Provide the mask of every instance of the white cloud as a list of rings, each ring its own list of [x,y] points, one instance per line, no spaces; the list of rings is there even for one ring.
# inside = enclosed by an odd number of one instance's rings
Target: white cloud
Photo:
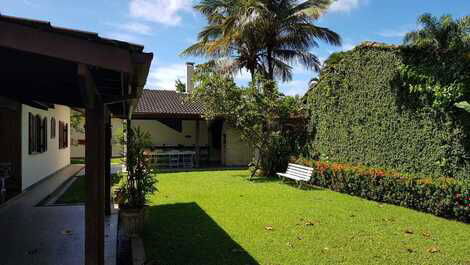
[[[389,29],[378,33],[378,35],[379,35],[386,38],[403,38],[407,33],[411,31],[416,30],[416,26],[411,24],[407,25],[405,25],[396,29]]]
[[[305,94],[308,89],[308,80],[295,80],[288,82],[279,84],[282,92],[286,95],[291,96],[296,96],[294,95],[302,96]]]
[[[140,44],[144,42],[138,37],[136,35],[123,32],[119,32],[115,31],[116,32],[112,32],[103,34],[103,37],[117,40],[122,41],[138,44]]]
[[[132,17],[141,18],[150,21],[164,24],[169,25],[179,25],[182,19],[180,12],[191,12],[192,0],[130,0],[130,14]]]
[[[346,51],[354,49],[356,46],[355,44],[349,43],[344,43],[341,48],[342,51]]]
[[[152,31],[152,28],[149,26],[145,24],[138,22],[128,22],[128,23],[117,25],[117,28],[128,32],[140,34],[145,35],[151,35]]]
[[[390,38],[395,38],[404,37],[408,31],[389,30],[388,30],[386,30],[379,33],[379,35],[383,37]]]
[[[23,3],[28,6],[30,7],[37,8],[40,6],[38,4],[33,2],[29,0],[23,0]]]
[[[337,0],[330,6],[329,11],[334,12],[349,12],[354,9],[358,8],[361,4],[365,2],[365,0]]]
[[[175,82],[178,78],[184,83],[186,83],[186,64],[170,64],[172,65],[163,66],[154,68],[150,71],[146,87],[150,89],[169,90],[175,90]]]

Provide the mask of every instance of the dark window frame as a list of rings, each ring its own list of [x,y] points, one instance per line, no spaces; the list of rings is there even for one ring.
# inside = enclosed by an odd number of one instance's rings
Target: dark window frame
[[[28,124],[29,128],[28,127],[29,133],[29,154],[38,154],[47,152],[48,142],[48,130],[47,117],[42,118],[39,114],[35,115],[29,112],[29,120]]]

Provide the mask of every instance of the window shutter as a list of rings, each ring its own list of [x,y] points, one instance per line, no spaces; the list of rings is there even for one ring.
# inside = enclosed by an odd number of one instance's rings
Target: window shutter
[[[43,142],[44,142],[43,145],[44,150],[42,151],[46,152],[47,152],[48,145],[47,147],[48,141],[48,133],[47,118],[46,116],[43,120],[43,135],[44,133]]]
[[[33,117],[32,113],[29,113],[29,131],[29,154],[32,154],[33,152],[33,141],[34,137],[33,132]]]
[[[65,141],[64,148],[67,148],[68,146],[68,124],[66,124],[65,127],[64,137]]]
[[[37,152],[41,152],[42,148],[41,147],[41,141],[42,143],[41,136],[41,116],[37,115],[36,116],[36,126],[34,126],[36,131],[36,135],[34,151]]]

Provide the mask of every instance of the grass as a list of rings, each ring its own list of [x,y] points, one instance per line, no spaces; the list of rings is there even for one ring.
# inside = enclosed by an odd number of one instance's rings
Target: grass
[[[81,158],[73,158],[75,159],[71,159],[71,164],[85,164],[85,159]],[[111,164],[123,164],[122,159],[124,158],[112,158],[111,160]]]
[[[58,204],[76,204],[85,203],[86,197],[86,177],[84,176],[78,176],[75,178],[77,178],[72,184],[59,198],[55,203]],[[119,177],[116,173],[111,176],[112,178],[112,182],[115,186],[119,181]]]
[[[171,173],[158,175],[159,192],[152,196],[144,236],[147,257],[159,264],[202,264],[206,265],[233,264],[280,264],[284,265],[321,264],[455,264],[470,265],[470,225],[440,218],[431,215],[392,205],[385,205],[351,196],[320,189],[301,190],[278,181],[246,181],[247,171],[216,171],[211,172]]]
[[[85,191],[86,185],[85,176],[78,176],[76,180],[73,183],[67,190],[68,191],[64,192],[56,202],[56,204],[73,204],[84,203],[85,201],[86,193],[86,189]]]

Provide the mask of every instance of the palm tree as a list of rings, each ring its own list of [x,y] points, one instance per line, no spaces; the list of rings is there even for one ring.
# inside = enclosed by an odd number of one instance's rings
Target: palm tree
[[[415,46],[423,48],[432,48],[436,50],[463,49],[470,49],[470,16],[466,16],[455,20],[449,15],[445,15],[439,18],[426,13],[418,18],[418,23],[422,28],[416,31],[411,32],[406,35],[404,39],[404,44],[406,45]]]
[[[299,63],[308,69],[312,69],[316,71],[320,70],[320,63],[317,57],[310,52],[311,48],[318,47],[318,39],[334,45],[341,45],[341,39],[339,35],[327,28],[317,26],[312,23],[321,16],[331,4],[331,0],[310,0],[306,1],[290,0],[204,0],[194,7],[208,19],[208,25],[199,33],[197,42],[182,52],[183,55],[205,56],[214,60],[221,60],[225,62],[223,70],[232,73],[245,69],[249,71],[252,77],[259,73],[272,80],[277,77],[285,81],[292,79],[292,64]]]

